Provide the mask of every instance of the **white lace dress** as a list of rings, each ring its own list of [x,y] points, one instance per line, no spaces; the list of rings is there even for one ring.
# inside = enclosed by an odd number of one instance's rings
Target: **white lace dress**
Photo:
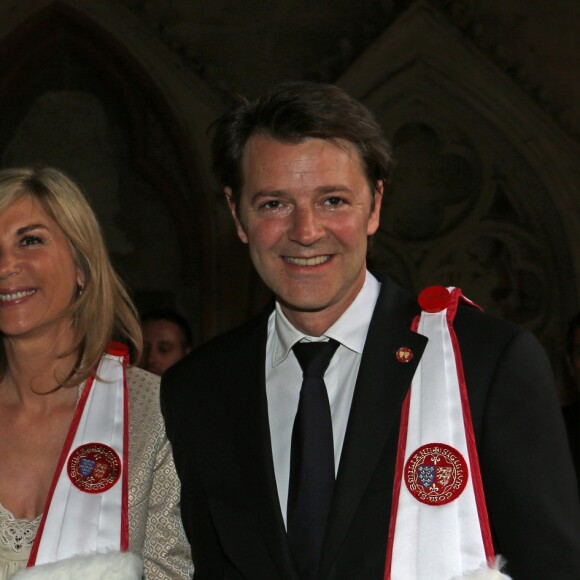
[[[11,512],[6,509],[0,503],[0,580],[7,580],[17,570],[26,566],[30,553],[38,528],[40,522],[41,516],[32,521],[24,519],[15,519]]]

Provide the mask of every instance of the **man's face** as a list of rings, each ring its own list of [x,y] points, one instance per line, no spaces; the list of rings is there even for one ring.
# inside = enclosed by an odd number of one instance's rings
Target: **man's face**
[[[334,323],[352,302],[363,285],[366,267],[367,236],[374,234],[379,224],[382,188],[376,195],[373,208],[371,190],[358,153],[352,144],[342,141],[337,144],[319,139],[309,139],[297,144],[288,144],[263,135],[253,135],[246,145],[242,162],[244,185],[238,209],[234,205],[230,192],[226,190],[240,239],[248,244],[252,261],[262,279],[275,294],[289,320],[298,328],[310,334],[321,334]]]
[[[577,391],[580,393],[580,328],[576,328],[574,334],[571,354],[567,356],[567,360],[569,373],[573,380]]]
[[[183,348],[181,332],[179,327],[176,323],[166,320],[148,320],[143,325],[144,349],[143,361],[141,367],[156,375],[162,375],[165,370],[174,364],[192,349]]]

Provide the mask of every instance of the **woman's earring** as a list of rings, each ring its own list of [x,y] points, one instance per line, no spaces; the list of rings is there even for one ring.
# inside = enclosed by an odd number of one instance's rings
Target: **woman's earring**
[[[82,296],[83,290],[84,290],[84,286],[83,284],[79,284],[77,293],[78,297]]]

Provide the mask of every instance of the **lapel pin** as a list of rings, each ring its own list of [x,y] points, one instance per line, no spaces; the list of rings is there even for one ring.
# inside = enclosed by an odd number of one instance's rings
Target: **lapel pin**
[[[398,362],[403,363],[409,363],[413,358],[413,351],[408,347],[404,346],[397,349],[395,353],[395,357]]]

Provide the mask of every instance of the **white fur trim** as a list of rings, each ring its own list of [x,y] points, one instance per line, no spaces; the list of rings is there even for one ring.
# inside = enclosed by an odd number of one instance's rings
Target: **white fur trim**
[[[108,553],[86,556],[80,556],[23,569],[17,572],[12,576],[11,580],[77,580],[81,579],[86,580],[141,580],[143,572],[143,565],[141,559],[135,554],[128,552],[108,552]]]
[[[489,567],[484,564],[480,569],[470,573],[452,578],[452,580],[512,580],[512,578],[501,572],[501,569],[505,563],[505,562],[501,556],[497,556],[495,562],[490,563]]]

